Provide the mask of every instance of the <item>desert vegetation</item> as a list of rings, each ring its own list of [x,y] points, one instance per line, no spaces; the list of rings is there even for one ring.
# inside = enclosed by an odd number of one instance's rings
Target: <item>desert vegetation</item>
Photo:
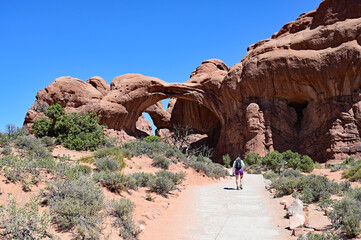
[[[263,173],[264,178],[270,180],[269,187],[272,191],[275,198],[291,195],[294,198],[299,199],[306,204],[316,204],[320,211],[327,210],[327,217],[330,219],[334,232],[320,234],[310,233],[298,239],[336,239],[351,238],[355,237],[361,233],[360,220],[361,222],[360,203],[360,192],[361,188],[351,188],[351,181],[360,181],[359,175],[361,160],[357,161],[350,157],[340,164],[326,166],[333,172],[342,171],[342,177],[344,181],[338,182],[331,180],[326,176],[323,175],[311,174],[315,167],[320,168],[320,164],[316,164],[307,156],[301,156],[300,154],[289,151],[281,153],[275,151],[268,154],[263,158],[256,154],[252,153],[248,154],[245,159],[247,170],[251,173]]]
[[[6,132],[0,134],[0,177],[4,177],[4,183],[0,182],[0,195],[4,184],[20,185],[23,192],[34,196],[21,204],[17,199],[10,195],[7,202],[0,205],[0,239],[54,239],[59,232],[71,233],[75,239],[100,239],[104,237],[104,219],[109,218],[113,219],[112,227],[117,229],[118,235],[124,239],[138,239],[141,230],[135,222],[133,217],[135,205],[132,201],[124,197],[118,200],[109,200],[104,194],[105,190],[117,195],[129,194],[142,188],[146,191],[145,201],[153,201],[157,196],[168,198],[186,178],[185,171],[173,172],[168,170],[171,164],[179,164],[186,168],[193,168],[207,176],[214,178],[226,177],[229,173],[219,164],[214,163],[209,159],[201,154],[197,155],[185,154],[173,145],[163,142],[160,137],[151,136],[115,147],[114,141],[108,141],[103,132],[103,127],[98,124],[97,118],[90,114],[86,115],[67,114],[59,104],[40,109],[45,113],[45,117],[34,122],[33,130],[35,137],[29,135],[25,129],[9,125]],[[156,173],[142,172],[140,166],[137,172],[127,174],[122,171],[127,167],[126,160],[130,161],[134,156],[146,156],[152,159],[152,166],[159,169]],[[68,156],[53,156],[52,151],[58,143],[70,149],[85,150],[94,150],[94,152],[76,160]]]

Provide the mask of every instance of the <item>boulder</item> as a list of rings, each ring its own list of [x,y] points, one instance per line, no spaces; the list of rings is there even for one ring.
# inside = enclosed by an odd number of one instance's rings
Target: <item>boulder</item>
[[[303,226],[305,223],[305,218],[303,214],[297,214],[299,213],[295,214],[289,217],[289,228],[292,229],[298,228]]]
[[[303,216],[303,202],[299,199],[295,199],[288,208],[287,213],[288,216],[292,216],[298,214]]]

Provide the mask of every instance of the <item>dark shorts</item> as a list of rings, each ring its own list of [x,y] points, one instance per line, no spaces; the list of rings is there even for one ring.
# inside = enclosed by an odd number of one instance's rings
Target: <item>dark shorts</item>
[[[243,169],[235,169],[235,175],[240,175],[238,174],[243,175]]]

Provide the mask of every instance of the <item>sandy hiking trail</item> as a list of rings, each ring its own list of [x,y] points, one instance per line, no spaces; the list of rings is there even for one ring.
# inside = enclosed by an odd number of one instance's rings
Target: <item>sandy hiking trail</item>
[[[251,175],[245,174],[243,185],[243,190],[235,190],[235,179],[233,178],[222,181],[218,183],[202,186],[194,186],[189,188],[181,195],[176,204],[171,205],[169,214],[162,216],[158,219],[147,226],[148,229],[141,236],[140,240],[220,240],[237,239],[254,240],[259,239],[268,240],[285,239],[281,229],[276,227],[274,220],[276,215],[273,203],[264,187],[264,181],[262,175]]]

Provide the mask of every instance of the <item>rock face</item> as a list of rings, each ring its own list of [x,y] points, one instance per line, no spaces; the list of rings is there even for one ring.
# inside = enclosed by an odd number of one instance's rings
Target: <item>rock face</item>
[[[134,136],[147,135],[146,131],[137,128],[136,123],[144,111],[149,113],[158,129],[170,129],[175,126],[192,128],[197,134],[208,134],[208,139],[202,140],[215,149],[215,161],[221,161],[221,156],[228,153],[234,158],[238,153],[256,152],[262,155],[274,150],[283,151],[290,149],[311,156],[315,161],[340,160],[349,154],[361,157],[361,28],[361,2],[357,0],[324,0],[316,10],[303,14],[293,22],[288,23],[269,39],[263,40],[251,46],[241,62],[229,68],[222,61],[215,59],[205,61],[194,71],[186,83],[167,83],[156,78],[135,74],[128,74],[114,78],[110,86],[101,77],[94,77],[85,82],[69,77],[62,77],[57,79],[45,89],[38,92],[36,102],[27,114],[24,125],[29,126],[39,115],[35,110],[41,103],[52,104],[59,102],[69,111],[86,112],[95,111],[103,123],[116,130],[122,130]],[[165,111],[159,101],[171,97],[170,107]]]

